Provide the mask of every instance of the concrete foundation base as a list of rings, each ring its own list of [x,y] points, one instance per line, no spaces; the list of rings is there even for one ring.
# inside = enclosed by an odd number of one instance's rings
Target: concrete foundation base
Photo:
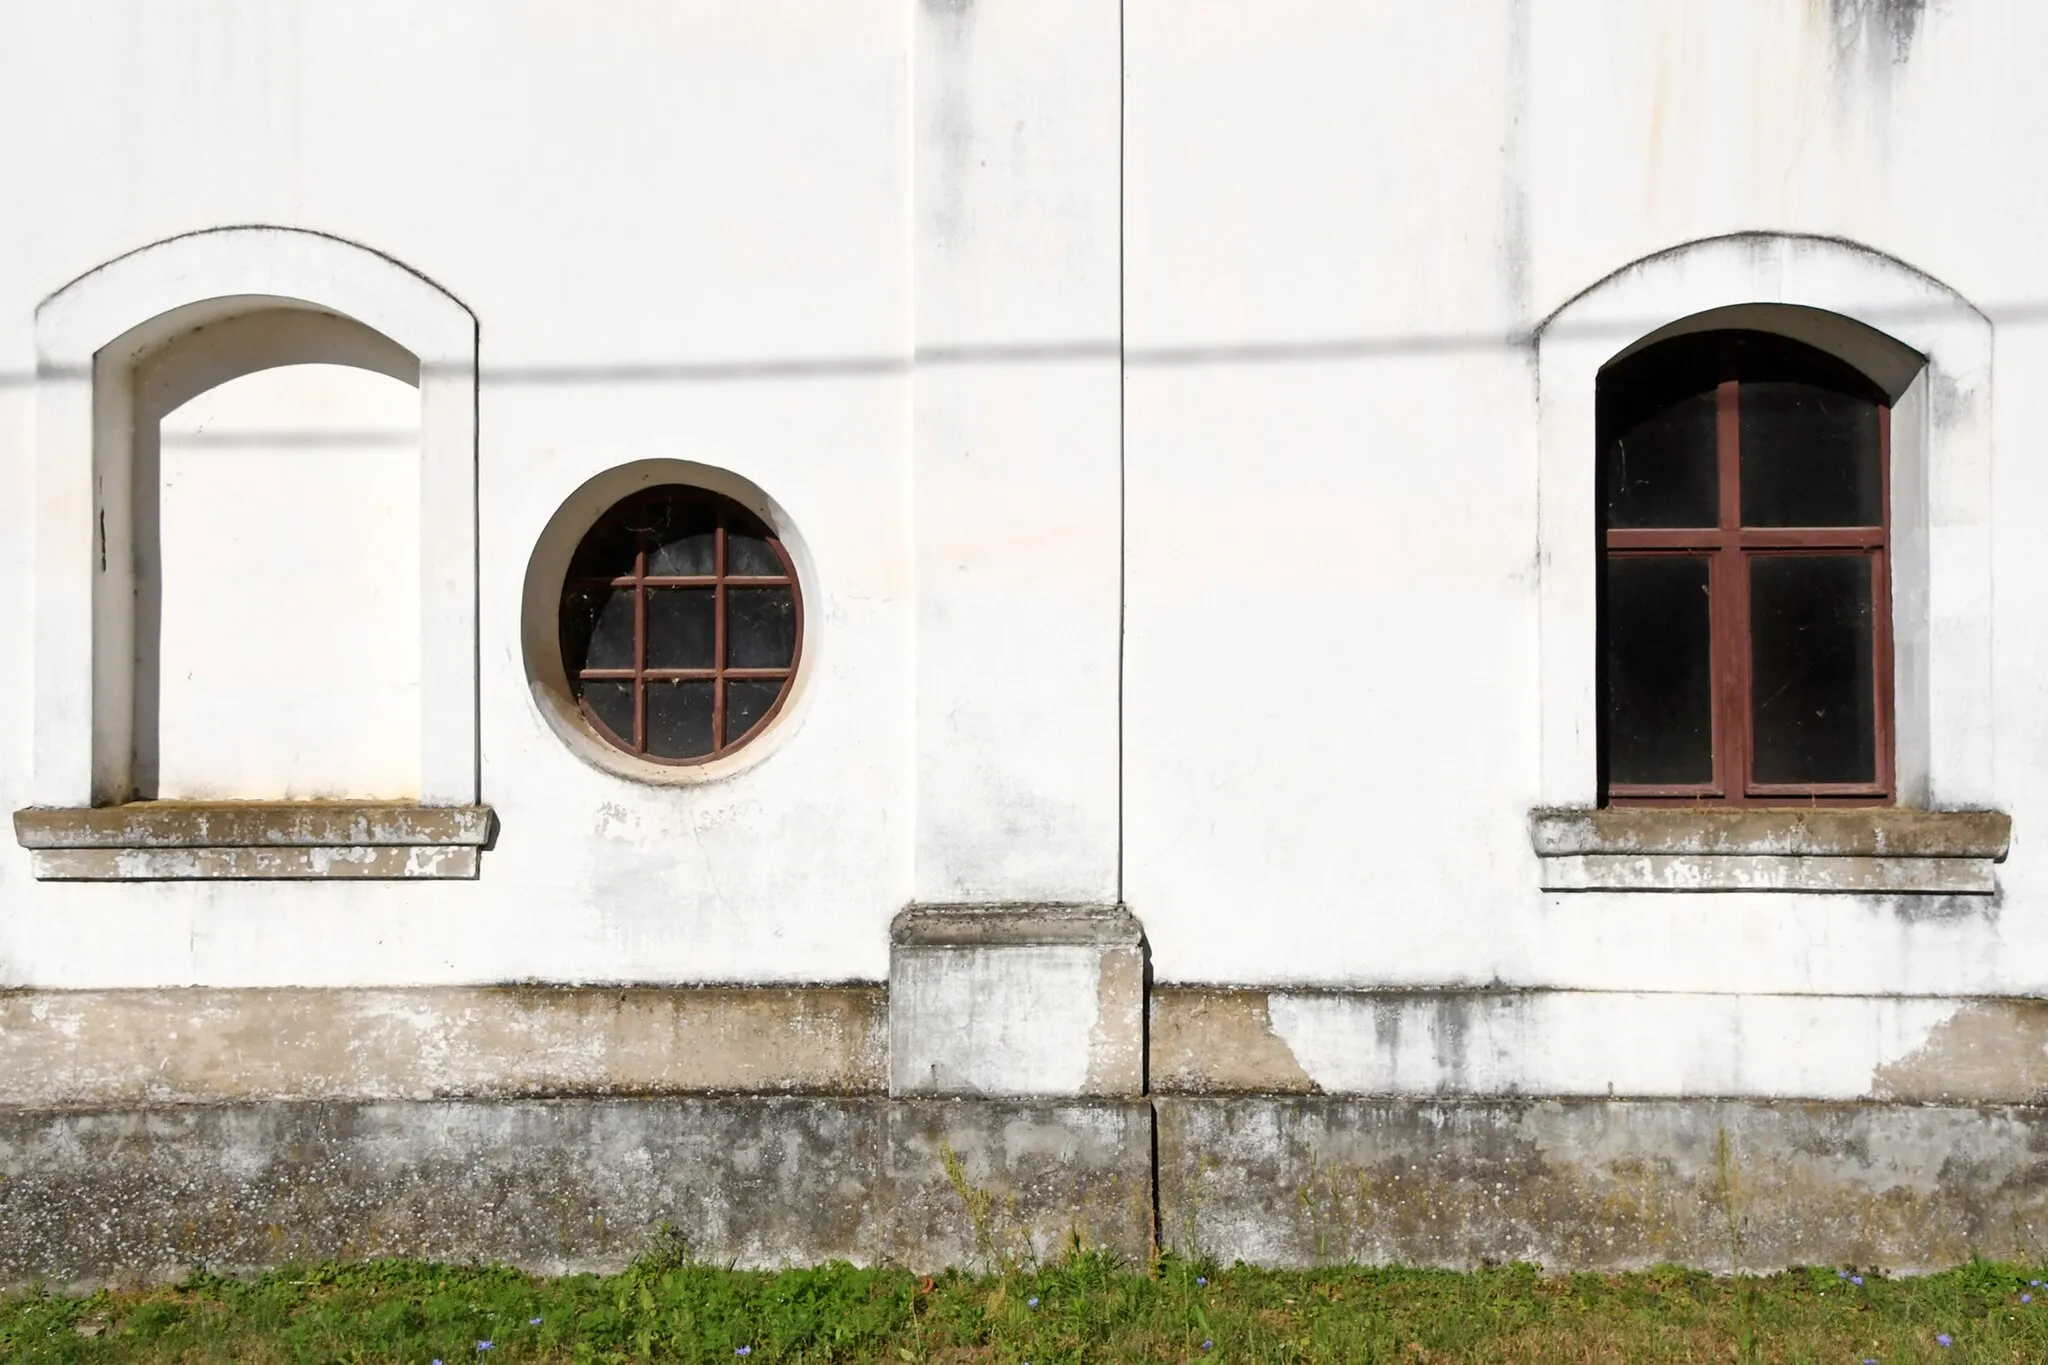
[[[260,1103],[88,1112],[0,1110],[0,1284],[76,1286],[177,1276],[194,1265],[238,1273],[296,1260],[389,1256],[501,1261],[547,1273],[616,1268],[649,1247],[666,1225],[704,1259],[762,1268],[839,1258],[925,1269],[1055,1255],[1074,1238],[1141,1261],[1158,1235],[1168,1248],[1280,1267],[1356,1261],[1462,1266],[1527,1259],[1552,1270],[1635,1268],[1668,1261],[1720,1270],[1845,1263],[1907,1271],[1955,1264],[1973,1254],[2036,1261],[2048,1254],[2048,1109],[1735,1101],[1430,1101],[1336,1097],[1161,1097],[1149,1102],[759,1097]]]
[[[294,1260],[383,1257],[501,1261],[548,1273],[617,1268],[644,1250],[667,1224],[706,1260],[768,1267],[840,1258],[926,1269],[1056,1253],[1071,1236],[1141,1258],[1152,1238],[1150,1108],[1144,1102],[1028,1103],[736,1097],[691,1099],[251,1104],[106,1113],[0,1113],[0,1284],[72,1286],[174,1277],[195,1265],[235,1274]]]
[[[1972,1255],[2038,1261],[2048,1254],[2048,1111],[2031,1107],[1955,1107],[1743,1101],[1628,1101],[1432,1102],[1334,1097],[1160,1099],[1157,1103],[1160,1225],[1167,1246],[1272,1266],[1390,1262],[1458,1267],[1522,1259],[1555,1270],[1640,1268],[1667,1261],[1722,1271],[1844,1263],[1907,1271],[1954,1265]]]

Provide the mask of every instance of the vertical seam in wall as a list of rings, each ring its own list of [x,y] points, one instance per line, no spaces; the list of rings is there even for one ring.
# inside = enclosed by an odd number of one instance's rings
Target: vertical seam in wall
[[[905,380],[902,391],[902,503],[906,568],[907,650],[900,657],[908,670],[906,752],[898,772],[906,775],[908,855],[904,867],[909,903],[919,900],[922,822],[921,721],[924,637],[918,539],[921,530],[918,494],[919,431],[917,401],[922,380],[918,358],[920,288],[918,250],[921,221],[919,119],[920,11],[908,6],[903,78],[906,104],[903,123],[906,209],[902,245],[904,301],[902,344]],[[885,1019],[885,1036],[893,1048],[893,1035]],[[889,1052],[884,1052],[884,1065],[894,1068]],[[893,975],[893,948],[886,969]]]
[[[1984,793],[2003,794],[1999,784],[1997,687],[1998,673],[1995,634],[1997,626],[1998,571],[1997,510],[1998,429],[1996,424],[1998,327],[1986,314],[1986,374],[1984,384],[1985,471],[1985,568],[1982,576],[1985,587],[1986,692],[1984,714],[1988,718],[1987,769],[1982,779]],[[1928,386],[1926,418],[1930,433],[1923,440],[1921,458],[1923,477],[1931,474],[1931,427],[1934,417],[1932,385]],[[1932,508],[1922,517],[1928,528],[1928,555],[1931,579],[1932,541]],[[1931,741],[1928,768],[1932,770]],[[1896,751],[1896,727],[1894,723],[1894,755]],[[1931,654],[1931,601],[1929,605]],[[1988,800],[1981,804],[1997,804]]]
[[[1118,612],[1116,730],[1116,853],[1115,898],[1118,905],[1125,903],[1126,788],[1125,779],[1125,683],[1128,595],[1127,533],[1126,412],[1127,408],[1126,317],[1125,190],[1128,158],[1125,131],[1125,107],[1127,91],[1125,13],[1124,0],[1118,0],[1118,102],[1117,279],[1118,301],[1117,338],[1118,384]]]
[[[482,383],[480,319],[471,314],[471,429],[469,469],[472,531],[471,596],[471,626],[472,680],[468,702],[471,712],[470,799],[473,804],[483,802],[482,771],[482,598],[483,575],[482,562],[483,507],[481,399]],[[422,428],[421,457],[424,464],[426,432]]]
[[[1159,1118],[1156,1101],[1148,1097],[1147,1102],[1150,1153],[1148,1186],[1151,1206],[1151,1241],[1155,1256],[1164,1253],[1163,1235],[1162,1204],[1160,1189]]]
[[[1118,0],[1118,143],[1117,236],[1118,484],[1118,616],[1116,732],[1117,758],[1116,901],[1125,905],[1126,813],[1126,663],[1128,622],[1127,333],[1126,189],[1128,174],[1127,111],[1128,76],[1126,63],[1128,50],[1126,0]],[[1147,1192],[1149,1197],[1150,1239],[1154,1256],[1164,1252],[1159,1147],[1159,1113],[1150,1092],[1150,1007],[1152,991],[1151,958],[1148,941],[1141,950],[1140,1041],[1140,1092],[1146,1100],[1148,1151]]]

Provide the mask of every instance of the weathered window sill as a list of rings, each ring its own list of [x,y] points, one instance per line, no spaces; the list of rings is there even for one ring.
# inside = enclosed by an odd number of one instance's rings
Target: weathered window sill
[[[1561,891],[1781,891],[1868,894],[1988,895],[1996,892],[1994,865],[2007,855],[2011,817],[1996,811],[1933,812],[1892,808],[1781,808],[1703,809],[1539,809],[1531,813],[1532,843],[1541,863],[1542,889]]]
[[[39,880],[137,880],[470,879],[477,876],[480,853],[491,835],[492,811],[488,806],[428,807],[394,802],[141,802],[97,808],[28,808],[14,813],[17,838],[31,853],[32,874]]]

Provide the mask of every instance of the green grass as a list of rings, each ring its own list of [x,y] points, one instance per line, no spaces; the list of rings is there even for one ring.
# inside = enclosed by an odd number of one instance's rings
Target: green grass
[[[2028,1285],[2048,1272],[1982,1262],[1934,1276],[1892,1280],[1870,1273],[1859,1287],[1826,1268],[1731,1280],[1668,1267],[1639,1274],[1544,1277],[1527,1265],[1458,1273],[1389,1268],[1275,1272],[1174,1260],[1137,1268],[1086,1252],[1055,1264],[997,1275],[936,1277],[836,1265],[764,1275],[653,1257],[617,1275],[538,1279],[508,1269],[379,1262],[282,1269],[249,1282],[199,1275],[176,1287],[75,1297],[35,1295],[0,1301],[0,1358],[10,1362],[459,1362],[746,1361],[1023,1362],[1107,1361],[1586,1362],[1593,1361],[2048,1362],[2048,1294]]]

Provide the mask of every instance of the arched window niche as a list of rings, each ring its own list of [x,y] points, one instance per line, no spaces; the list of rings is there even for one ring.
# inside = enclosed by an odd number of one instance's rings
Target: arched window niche
[[[1691,243],[1641,260],[1603,279],[1561,307],[1537,329],[1541,804],[1531,821],[1546,890],[1767,890],[1875,893],[1987,894],[1996,889],[1992,864],[2004,855],[2010,822],[1994,810],[1991,619],[1991,326],[1981,312],[1949,288],[1893,258],[1846,241],[1793,235],[1746,234]],[[1599,772],[1597,394],[1601,372],[1663,341],[1716,331],[1767,333],[1825,352],[1865,376],[1890,403],[1890,603],[1895,804],[1881,809],[1802,809],[1796,801],[1731,809],[1600,809]]]
[[[15,818],[39,877],[90,879],[473,876],[491,816],[478,802],[476,635],[476,323],[465,307],[427,279],[370,250],[311,231],[253,226],[201,232],[156,243],[97,268],[54,293],[38,308],[33,805]]]

